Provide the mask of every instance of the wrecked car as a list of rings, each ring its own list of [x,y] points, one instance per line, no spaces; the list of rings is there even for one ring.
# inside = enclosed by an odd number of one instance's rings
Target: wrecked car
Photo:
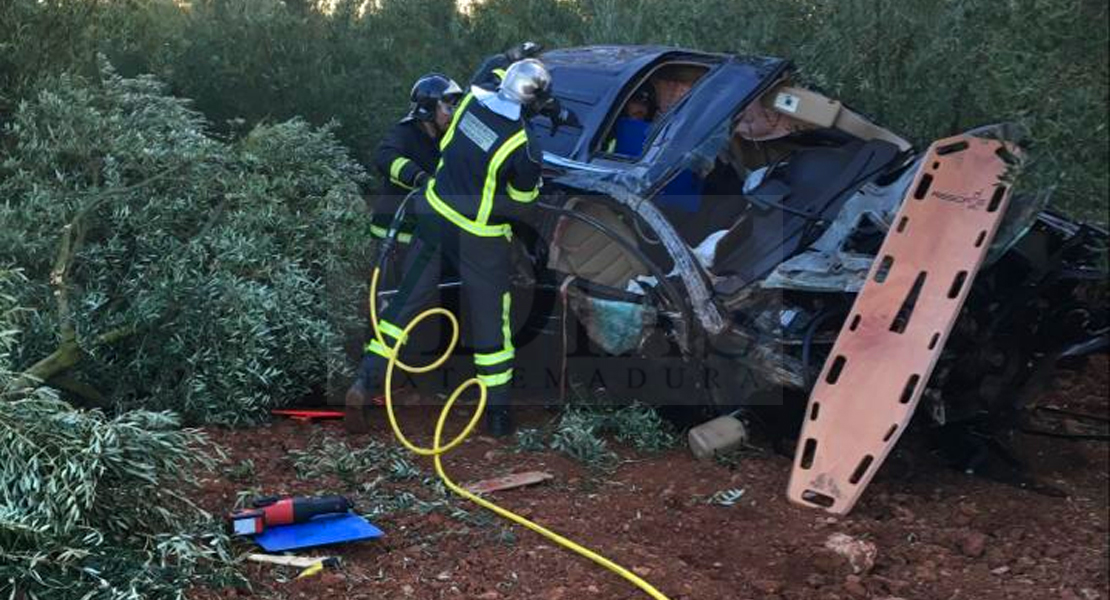
[[[666,384],[652,387],[653,394],[635,393],[642,401],[709,406],[717,413],[745,411],[780,436],[794,440],[811,390],[819,378],[887,239],[905,198],[927,170],[926,152],[844,104],[796,83],[789,60],[707,53],[659,47],[606,46],[552,50],[541,57],[552,73],[554,95],[576,118],[569,125],[538,116],[532,125],[544,151],[544,184],[539,209],[517,241],[525,262],[516,283],[531,289],[550,290],[569,306],[592,345],[607,355],[682,364],[708,373],[668,397]],[[1046,209],[1050,194],[1016,192],[1009,201],[990,240],[973,240],[976,248],[986,243],[967,290],[959,290],[962,306],[939,347],[935,336],[927,349],[936,356],[913,405],[934,424],[976,441],[983,426],[1008,421],[1058,364],[1107,350],[1106,231]],[[994,126],[966,132],[960,140],[999,140],[997,153],[1009,179],[1019,175],[1021,161],[1011,126]],[[977,442],[957,459],[974,461]],[[868,456],[871,474],[883,456]]]

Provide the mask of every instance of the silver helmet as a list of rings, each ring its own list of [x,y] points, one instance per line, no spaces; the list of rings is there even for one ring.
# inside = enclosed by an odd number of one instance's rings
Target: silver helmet
[[[549,91],[551,84],[551,77],[546,67],[538,60],[530,58],[511,63],[502,80],[498,94],[501,98],[526,106],[532,103],[538,98],[545,95]]]

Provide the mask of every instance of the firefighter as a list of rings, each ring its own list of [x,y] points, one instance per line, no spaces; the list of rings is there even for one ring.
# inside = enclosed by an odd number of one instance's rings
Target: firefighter
[[[379,316],[379,330],[391,346],[409,319],[435,300],[442,267],[440,258],[457,268],[470,313],[464,323],[469,324],[476,375],[488,388],[486,432],[499,438],[514,431],[509,401],[514,355],[510,323],[511,297],[509,286],[511,227],[509,220],[526,209],[540,194],[541,153],[524,126],[532,111],[559,109],[550,94],[550,74],[539,60],[527,59],[510,64],[496,93],[476,86],[461,100],[440,145],[442,157],[435,172],[413,206],[417,221],[412,244],[406,255],[399,290]],[[366,410],[371,392],[380,389],[390,349],[373,340],[367,346],[358,377],[347,394],[345,424],[353,432],[366,430]]]
[[[470,84],[491,91],[496,91],[509,66],[513,63],[529,58],[535,58],[542,52],[543,48],[540,44],[528,41],[512,47],[502,53],[491,56],[486,59],[472,77]]]
[[[655,118],[658,108],[653,85],[646,83],[635,91],[626,104],[621,115],[614,124],[613,133],[606,147],[606,152],[621,154],[627,156],[638,156],[643,153],[643,148],[652,122]]]
[[[464,93],[459,85],[447,76],[437,73],[430,73],[419,78],[414,84],[410,93],[410,109],[407,115],[391,129],[375,151],[373,163],[386,182],[375,206],[370,233],[379,240],[385,237],[399,204],[408,193],[424,184],[436,168],[440,158],[439,141],[448,127],[455,106]],[[398,242],[406,244],[411,240],[413,221],[407,220],[398,237]]]

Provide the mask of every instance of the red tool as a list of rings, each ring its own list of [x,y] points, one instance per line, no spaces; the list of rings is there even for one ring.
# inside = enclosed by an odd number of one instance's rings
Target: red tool
[[[298,420],[308,421],[315,419],[340,419],[344,417],[344,412],[335,410],[292,409],[273,409],[270,413],[276,416],[283,416]]]
[[[228,517],[232,534],[246,536],[259,534],[268,527],[306,522],[319,515],[345,513],[353,508],[353,504],[342,496],[299,497],[282,497],[274,496],[255,499],[252,503],[252,508],[234,512]]]

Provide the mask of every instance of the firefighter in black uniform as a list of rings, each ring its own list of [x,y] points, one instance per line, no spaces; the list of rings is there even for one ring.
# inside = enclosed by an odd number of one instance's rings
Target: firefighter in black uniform
[[[390,130],[374,152],[373,163],[385,182],[382,192],[375,203],[371,229],[372,237],[384,239],[397,209],[404,197],[413,190],[422,186],[434,171],[440,159],[439,142],[450,123],[454,108],[464,92],[458,84],[444,74],[432,73],[420,77],[413,86],[410,95],[410,109],[408,114]],[[398,237],[398,242],[408,244],[411,238],[413,220],[407,220]]]
[[[513,63],[528,58],[534,58],[542,52],[543,48],[540,44],[528,41],[512,47],[502,53],[490,56],[483,62],[472,77],[470,85],[477,86],[490,91],[496,91],[509,66]]]
[[[550,105],[550,75],[541,62],[530,58],[510,64],[496,93],[476,86],[461,100],[440,145],[442,160],[413,207],[418,218],[411,248],[407,252],[399,291],[379,316],[379,328],[389,345],[397,341],[402,326],[436,298],[441,270],[441,256],[457,267],[470,312],[468,321],[477,376],[488,388],[486,427],[490,435],[507,436],[513,429],[509,405],[509,386],[512,379],[514,353],[510,323],[511,294],[509,288],[511,226],[507,221],[539,197],[541,154],[526,130],[525,119],[536,106]],[[358,378],[347,394],[347,428],[353,431],[365,430],[367,402],[372,391],[380,390],[389,351],[374,339],[368,345]]]

